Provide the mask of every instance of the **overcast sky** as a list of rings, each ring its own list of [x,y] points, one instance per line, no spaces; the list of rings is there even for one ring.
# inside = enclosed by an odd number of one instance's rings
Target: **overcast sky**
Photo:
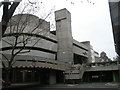
[[[86,41],[90,41],[90,42],[93,47],[93,49],[99,53],[102,53],[100,52],[104,51],[106,52],[108,57],[112,59],[112,58],[116,56],[114,47],[114,43],[113,38],[112,29],[110,17],[109,11],[108,0],[43,0],[42,6],[44,7],[43,10],[40,11],[43,12],[45,11],[47,14],[52,8],[53,10],[53,11],[61,9],[66,8],[70,11],[72,20],[72,30],[73,38],[79,41],[79,42]],[[54,17],[54,12],[51,17],[48,18],[47,21],[51,21],[51,23],[53,23]],[[41,13],[36,12],[36,15],[40,17],[41,17]],[[2,14],[2,12],[1,14],[2,8],[0,11],[0,15]],[[39,1],[41,0],[37,0],[35,1]],[[43,13],[42,17],[44,15]]]

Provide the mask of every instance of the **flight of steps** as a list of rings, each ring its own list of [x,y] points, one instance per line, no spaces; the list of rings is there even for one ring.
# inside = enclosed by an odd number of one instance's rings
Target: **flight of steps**
[[[68,70],[65,71],[65,78],[66,80],[71,79],[82,79],[84,72],[85,68],[85,64],[80,65],[82,64],[74,64],[76,65],[72,65],[72,67]]]

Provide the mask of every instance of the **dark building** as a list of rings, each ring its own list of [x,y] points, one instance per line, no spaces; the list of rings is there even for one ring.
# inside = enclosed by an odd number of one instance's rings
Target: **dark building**
[[[109,0],[110,16],[111,16],[112,29],[113,31],[114,43],[116,52],[118,55],[119,58],[120,56],[120,1],[119,0],[113,1],[115,0]],[[117,59],[119,59],[119,63],[118,67],[119,71],[119,80],[120,78],[120,58]]]
[[[110,12],[111,20],[112,24],[113,32],[114,41],[115,49],[118,55],[120,56],[120,1],[115,1],[117,2],[110,0],[109,0],[109,4]]]

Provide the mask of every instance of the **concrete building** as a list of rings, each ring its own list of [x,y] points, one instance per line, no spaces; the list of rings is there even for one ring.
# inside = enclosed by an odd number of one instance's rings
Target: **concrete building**
[[[19,36],[18,42],[19,42],[14,49],[15,53],[16,52],[21,49],[24,44],[21,44],[21,40],[24,40],[23,36],[24,37],[29,38],[26,40],[28,40],[24,47],[23,52],[28,52],[26,53],[19,53],[15,56],[14,61],[12,66],[12,70],[10,76],[11,82],[39,82],[42,84],[52,84],[66,82],[70,82],[79,83],[81,80],[86,81],[91,81],[86,79],[91,79],[92,76],[89,76],[90,73],[96,71],[100,72],[108,69],[112,71],[110,73],[115,70],[116,71],[118,70],[117,67],[113,68],[110,66],[103,69],[102,67],[96,68],[93,69],[91,52],[91,46],[89,41],[81,42],[79,42],[73,39],[72,35],[71,24],[71,16],[70,12],[66,9],[64,7],[64,9],[56,11],[55,13],[56,27],[56,31],[50,31],[50,23],[38,18],[37,16],[27,14],[17,15],[13,16],[11,20],[11,25],[10,23],[7,29],[8,29],[6,33],[3,37],[2,50],[4,55],[2,60],[6,67],[8,66],[8,62],[7,62],[6,58],[10,59],[12,51],[13,48],[11,44],[14,44],[16,40],[15,40],[14,36]],[[5,77],[5,72],[3,67],[3,80]],[[18,33],[18,31],[22,32],[23,33]],[[115,61],[115,67],[117,63]]]
[[[42,65],[38,64],[43,61],[42,60],[47,62],[49,60],[50,62],[48,63],[53,63],[56,61],[57,65],[59,63],[63,63],[63,65],[82,64],[83,62],[86,63],[90,63],[91,61],[90,55],[89,52],[90,52],[89,48],[90,42],[87,42],[81,43],[73,39],[72,35],[71,26],[71,15],[69,11],[65,9],[63,9],[55,12],[56,28],[55,35],[51,32],[50,31],[50,26],[49,22],[44,21],[33,15],[26,14],[18,15],[13,16],[9,25],[7,29],[6,36],[3,37],[3,41],[2,46],[3,54],[7,56],[5,57],[11,57],[12,49],[13,47],[9,46],[11,45],[5,42],[14,43],[15,41],[14,36],[11,35],[16,35],[21,33],[17,33],[20,29],[18,28],[22,27],[23,23],[25,25],[24,30],[21,35],[20,39],[18,41],[19,43],[22,38],[23,40],[22,34],[24,34],[27,38],[28,36],[31,38],[27,43],[25,46],[25,49],[22,51],[26,51],[30,49],[30,52],[26,53],[18,53],[16,57],[15,58],[16,63],[12,66],[15,70],[13,75],[18,72],[16,69],[17,68],[22,68],[22,69],[19,73],[23,72],[22,73],[20,77],[22,78],[21,81],[30,81],[25,79],[27,74],[32,78],[33,76],[29,75],[30,72],[34,72],[30,70],[26,70],[30,67],[31,69],[35,63],[36,69],[41,68],[46,68],[46,70],[43,70],[41,72],[45,71],[44,73],[48,72],[46,71],[48,69],[50,75],[48,77],[50,80],[49,84],[50,83],[55,83],[56,80],[54,75],[55,75],[56,72],[51,68],[56,69],[56,67],[51,66],[46,64],[47,65]],[[59,68],[57,68],[57,72],[60,72],[66,68],[64,67],[61,68],[59,65]],[[22,44],[18,44],[16,47],[16,53],[18,49],[18,48],[22,48]],[[7,67],[7,62],[8,61],[4,60],[4,62],[6,65]],[[33,33],[34,28],[35,28],[37,27],[37,28]],[[23,64],[23,62],[27,62],[27,64]],[[17,81],[17,79],[12,79],[15,81]],[[40,23],[41,23],[38,27],[37,25]],[[18,30],[14,30],[15,27]],[[7,59],[4,57],[3,57],[3,59]],[[19,27],[17,26],[19,23]],[[39,72],[37,71],[36,71],[37,73]],[[31,63],[32,65],[29,64]],[[36,42],[37,40],[37,44]],[[34,44],[34,48],[33,46]]]
[[[92,63],[97,62],[101,62],[101,59],[98,52],[97,52],[92,49],[91,50],[92,62]]]

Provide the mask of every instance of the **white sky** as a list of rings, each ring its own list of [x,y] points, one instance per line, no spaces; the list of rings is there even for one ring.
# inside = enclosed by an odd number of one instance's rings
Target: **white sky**
[[[37,16],[41,17],[48,13],[51,9],[55,9],[52,11],[58,10],[63,8],[67,8],[70,12],[71,13],[72,25],[72,30],[73,38],[80,42],[85,41],[90,41],[90,42],[93,47],[93,49],[99,53],[102,53],[100,52],[104,51],[106,52],[108,57],[112,59],[112,58],[116,56],[114,48],[114,44],[112,30],[110,16],[109,11],[108,0],[89,0],[93,3],[88,2],[88,0],[37,0],[35,1],[43,1],[42,6],[43,6],[42,11],[40,8],[40,11],[35,13]],[[54,21],[54,13],[51,13],[52,16],[47,19],[48,22],[49,20],[52,24]],[[0,9],[0,19],[2,14],[2,12],[1,14],[2,9]],[[44,13],[41,16],[41,14],[43,11]],[[33,0],[29,0],[31,1]],[[94,2],[94,6],[93,4]]]

